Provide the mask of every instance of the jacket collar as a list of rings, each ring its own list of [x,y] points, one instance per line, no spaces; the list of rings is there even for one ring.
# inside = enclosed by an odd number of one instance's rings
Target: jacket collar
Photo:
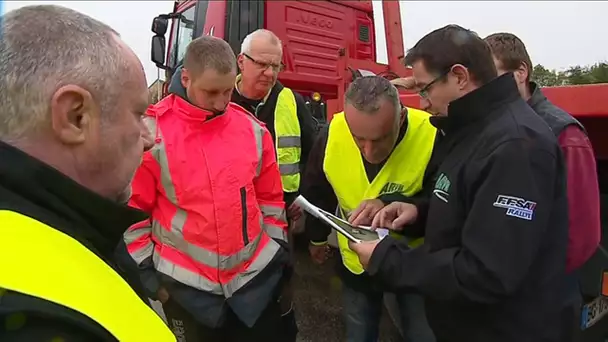
[[[437,116],[431,118],[431,122],[434,126],[448,134],[451,132],[456,131],[474,122],[485,118],[498,107],[503,104],[514,100],[520,97],[512,72],[498,77],[477,89],[451,102],[448,107],[448,115],[443,117]]]
[[[279,92],[283,89],[284,86],[277,80],[273,86],[264,97],[261,102],[261,104],[263,104],[267,102],[272,93],[275,89]],[[235,86],[234,88],[237,94],[242,97],[246,99],[249,99],[244,95],[242,94],[239,88],[239,86],[241,83],[242,78],[242,74],[238,74],[235,81]]]
[[[50,166],[34,158],[12,146],[0,141],[0,187],[4,188],[44,211],[49,213],[60,221],[73,226],[74,238],[102,253],[106,258],[111,258],[111,254],[128,227],[147,218],[146,214],[138,210],[102,197],[82,186]],[[54,227],[60,230],[71,229],[67,227]],[[52,226],[54,222],[44,222]],[[38,217],[33,217],[40,220],[44,220]]]
[[[217,114],[203,109],[192,104],[184,98],[176,94],[173,94],[173,99],[171,109],[181,117],[187,121],[195,123],[203,123],[215,118],[225,117],[225,113],[228,109],[230,105],[227,106],[226,111],[220,114]]]
[[[187,96],[186,91],[181,82],[181,77],[183,66],[179,66],[175,71],[172,77],[171,78],[168,88],[168,93],[177,95],[187,100]]]
[[[527,101],[530,106],[534,108],[536,106],[543,102],[547,101],[546,97],[542,92],[540,88],[535,82],[529,82],[529,88],[531,95],[530,99]]]

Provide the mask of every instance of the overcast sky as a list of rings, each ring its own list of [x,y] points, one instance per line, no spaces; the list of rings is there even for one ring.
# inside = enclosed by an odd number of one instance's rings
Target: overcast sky
[[[563,69],[569,66],[579,64],[590,64],[600,61],[608,61],[608,1],[510,1],[454,1],[448,2],[434,1],[401,1],[401,14],[406,48],[410,47],[425,34],[436,28],[449,24],[458,24],[476,31],[482,37],[494,32],[501,31],[513,32],[524,40],[534,63],[540,63],[550,68]],[[32,4],[56,4],[78,10],[108,24],[117,30],[138,55],[144,65],[149,85],[157,78],[157,69],[150,60],[151,20],[158,14],[171,12],[174,1],[4,1],[4,11],[9,11],[22,6]],[[383,25],[378,25],[377,36],[379,62],[386,62],[386,51]],[[381,3],[374,1],[376,21],[381,18]]]

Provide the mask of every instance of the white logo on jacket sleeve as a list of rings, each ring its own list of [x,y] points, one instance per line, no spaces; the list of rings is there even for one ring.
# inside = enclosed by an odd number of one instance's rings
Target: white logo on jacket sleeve
[[[506,209],[506,215],[523,219],[528,220],[532,220],[535,208],[537,204],[536,202],[526,200],[522,198],[504,195],[499,195],[493,205],[495,207],[502,208]]]

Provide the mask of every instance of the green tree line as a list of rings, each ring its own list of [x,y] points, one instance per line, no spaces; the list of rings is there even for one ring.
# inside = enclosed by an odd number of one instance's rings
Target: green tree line
[[[608,62],[599,62],[595,64],[587,66],[573,66],[564,71],[550,70],[539,64],[535,65],[533,71],[532,80],[536,82],[541,86],[553,86],[576,85],[591,84],[604,83],[608,83]]]

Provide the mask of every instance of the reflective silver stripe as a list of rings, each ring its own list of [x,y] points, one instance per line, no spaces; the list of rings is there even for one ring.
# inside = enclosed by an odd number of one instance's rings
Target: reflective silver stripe
[[[123,240],[127,246],[133,243],[137,240],[146,235],[151,233],[151,226],[144,226],[134,229],[129,229],[123,233]],[[138,265],[144,261],[148,257],[152,256],[154,244],[151,240],[148,240],[144,247],[132,252],[128,252],[136,263]]]
[[[137,250],[133,252],[129,253],[136,263],[138,265],[140,264],[146,259],[153,255],[154,249],[154,244],[152,240],[148,240],[148,241],[144,247]]]
[[[283,164],[279,165],[280,174],[283,176],[287,175],[291,175],[298,174],[300,171],[300,167],[299,163],[294,163],[296,164]]]
[[[264,222],[262,216],[260,219],[260,223],[265,233],[270,237],[274,239],[284,240],[282,241],[288,242],[288,238],[286,230],[279,226],[275,225],[271,223],[266,223]]]
[[[256,145],[258,160],[258,164],[256,170],[256,176],[260,175],[263,162],[263,137],[266,131],[253,117],[245,116],[250,120],[256,141]]]
[[[218,254],[201,247],[185,241],[182,237],[174,233],[175,229],[170,232],[162,227],[158,221],[154,221],[152,232],[154,235],[162,244],[170,246],[185,253],[199,263],[220,270],[229,270],[234,268],[246,261],[250,260],[253,256],[258,248],[261,240],[264,234],[271,235],[263,229],[252,241],[236,253],[227,256]],[[276,231],[271,233],[276,235]]]
[[[284,209],[283,208],[270,205],[261,205],[260,207],[262,214],[266,217],[272,217],[278,220],[286,222],[286,214]]]
[[[278,141],[277,146],[277,148],[286,148],[301,147],[301,140],[299,136],[279,136],[277,140]]]
[[[229,282],[223,285],[224,294],[227,298],[231,297],[234,293],[258,275],[268,264],[282,247],[278,243],[271,239],[266,245],[263,250],[261,250],[258,256],[245,271],[235,277]]]
[[[278,226],[271,224],[264,223],[264,229],[267,234],[272,238],[282,240],[288,243],[288,239],[286,231],[282,228]]]
[[[187,213],[183,209],[177,208],[176,212],[171,221],[171,227],[169,227],[170,231],[162,227],[162,226],[157,220],[153,220],[152,227],[152,234],[163,244],[168,245],[179,250],[184,251],[188,250],[188,244],[183,237],[183,230],[187,217]]]
[[[260,273],[274,257],[281,247],[278,243],[271,239],[261,251],[256,259],[250,264],[248,268],[241,273],[237,275],[229,282],[225,284],[217,283],[186,269],[179,266],[164,258],[161,258],[159,254],[155,251],[153,257],[153,261],[157,270],[184,284],[203,291],[218,295],[223,295],[227,298],[229,298],[244,285]]]
[[[135,229],[130,229],[126,231],[123,235],[123,239],[126,244],[128,245],[132,243],[141,237],[147,234],[150,234],[151,230],[151,226],[145,226],[147,227],[143,227]]]
[[[166,153],[166,148],[163,137],[160,127],[155,128],[157,131],[158,137],[160,137],[160,142],[155,145],[150,151],[154,158],[158,163],[160,167],[161,171],[160,173],[161,183],[167,197],[173,204],[177,206],[177,199],[174,186],[172,180],[171,175],[169,171],[168,159]]]
[[[153,256],[153,262],[157,271],[167,275],[176,280],[184,284],[200,290],[206,292],[218,295],[223,295],[221,284],[212,281],[198,274],[173,263],[166,259],[161,257],[159,253],[155,249]]]

